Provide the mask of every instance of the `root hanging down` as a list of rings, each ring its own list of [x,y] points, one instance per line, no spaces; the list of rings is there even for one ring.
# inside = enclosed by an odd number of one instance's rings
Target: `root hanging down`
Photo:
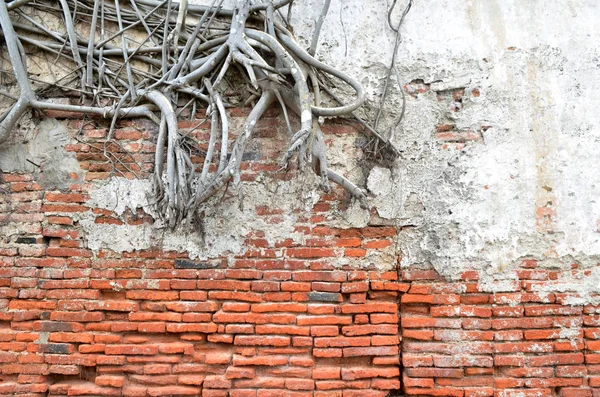
[[[0,143],[6,140],[23,114],[32,109],[70,111],[112,119],[109,138],[118,118],[148,117],[159,126],[155,155],[153,183],[157,209],[165,224],[173,229],[185,222],[194,222],[206,201],[233,181],[234,186],[240,183],[240,167],[247,143],[259,119],[273,103],[280,105],[291,133],[289,146],[283,158],[283,166],[290,167],[295,162],[300,169],[309,167],[322,178],[322,186],[328,191],[330,181],[344,188],[364,206],[368,206],[364,190],[327,167],[326,147],[318,118],[350,115],[364,103],[366,95],[360,83],[349,76],[316,60],[314,56],[320,31],[330,2],[326,0],[309,50],[305,51],[296,41],[288,26],[293,0],[237,0],[233,9],[223,8],[223,0],[213,0],[209,6],[190,5],[187,0],[177,3],[170,0],[59,0],[15,0],[8,2],[0,0],[0,20],[2,35],[20,92],[13,104],[0,119]],[[80,93],[80,105],[59,104],[43,99],[41,93],[34,90],[31,83],[35,79],[28,73],[25,49],[46,53],[73,66],[70,81],[58,83]],[[184,146],[189,143],[178,129],[178,114],[182,113],[181,104],[191,107],[194,113],[198,106],[207,106],[207,119],[211,121],[209,143],[201,166],[194,165]],[[240,132],[234,140],[230,135],[224,84],[236,68],[251,87],[255,103]],[[348,85],[357,93],[350,104],[333,97],[330,76]],[[54,31],[34,17],[44,12],[63,22],[61,27]],[[340,104],[336,107],[323,107],[321,99],[328,96]],[[299,115],[300,125],[295,127],[288,117],[288,109]],[[366,129],[385,146],[391,144],[373,129]],[[89,26],[89,33],[84,33],[83,26]],[[288,20],[282,18],[287,8]]]

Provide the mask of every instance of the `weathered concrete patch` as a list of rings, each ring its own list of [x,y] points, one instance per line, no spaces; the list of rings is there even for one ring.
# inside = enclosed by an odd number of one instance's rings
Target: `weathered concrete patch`
[[[277,239],[290,238],[300,242],[305,236],[293,231],[297,215],[293,214],[293,208],[311,208],[318,199],[318,195],[314,192],[298,190],[302,184],[293,183],[251,184],[244,184],[244,209],[240,210],[238,199],[228,199],[218,204],[220,197],[205,206],[204,236],[194,230],[182,230],[170,231],[157,225],[125,225],[97,224],[93,213],[83,214],[79,222],[83,227],[89,248],[95,251],[105,248],[118,252],[127,252],[157,247],[168,251],[187,252],[192,259],[203,260],[229,254],[239,254],[245,252],[244,239],[251,231],[262,231],[268,241],[272,243]],[[151,186],[148,180],[129,180],[122,178],[113,178],[106,184],[92,191],[88,205],[113,211],[122,216],[127,209],[134,211],[139,208],[149,214],[155,216],[150,197]],[[267,223],[260,217],[256,217],[256,207],[267,205],[274,208],[283,209],[282,222],[275,225]]]
[[[65,126],[54,119],[44,119],[37,126],[37,133],[32,139],[10,145],[3,145],[0,149],[0,169],[4,172],[29,172],[34,174],[38,183],[48,189],[66,189],[70,184],[79,182],[83,180],[84,174],[74,154],[65,151],[65,146],[71,139]]]

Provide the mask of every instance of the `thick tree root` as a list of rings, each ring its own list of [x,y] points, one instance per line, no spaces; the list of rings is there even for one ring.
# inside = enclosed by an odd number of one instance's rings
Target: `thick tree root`
[[[8,3],[0,0],[0,24],[20,92],[16,101],[0,121],[0,143],[6,140],[22,115],[30,109],[45,109],[84,113],[113,119],[110,136],[118,117],[147,117],[159,124],[153,178],[157,209],[165,224],[174,229],[185,222],[194,222],[203,204],[232,180],[235,187],[239,184],[241,163],[247,143],[258,121],[271,104],[277,100],[283,108],[288,129],[294,128],[287,114],[287,106],[300,116],[300,126],[293,135],[283,159],[284,166],[290,166],[294,156],[301,170],[308,164],[321,178],[323,187],[329,191],[329,181],[339,184],[367,208],[368,202],[364,192],[347,179],[328,169],[324,137],[316,118],[349,115],[365,102],[365,92],[357,81],[337,70],[322,64],[313,57],[322,23],[329,4],[326,0],[309,52],[301,48],[286,27],[286,21],[277,18],[280,7],[291,6],[292,0],[256,2],[237,0],[234,10],[223,9],[221,0],[214,0],[210,6],[192,5],[185,0],[180,4],[169,1],[139,0],[127,5],[125,1],[79,0],[37,1],[17,0]],[[25,61],[24,46],[55,55],[72,63],[75,69],[70,85],[81,92],[84,105],[64,105],[41,100],[32,88]],[[182,147],[183,137],[177,126],[177,104],[185,103],[195,109],[198,103],[208,103],[208,116],[211,121],[210,137],[203,163],[197,168]],[[222,86],[232,65],[238,66],[253,88],[256,102],[237,138],[232,143]],[[330,91],[317,76],[331,75],[350,85],[357,93],[352,103],[332,108],[321,107],[321,90]],[[52,31],[27,16],[33,11],[51,13],[63,20],[65,33]],[[86,39],[79,33],[80,24],[90,24],[92,33]],[[116,97],[115,106],[97,106]],[[14,21],[18,12],[28,23]],[[137,42],[132,39],[133,31],[137,34]]]

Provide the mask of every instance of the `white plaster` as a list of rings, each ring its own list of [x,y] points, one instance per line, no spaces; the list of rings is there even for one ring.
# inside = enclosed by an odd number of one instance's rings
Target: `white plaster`
[[[229,254],[241,254],[249,248],[244,245],[244,240],[251,231],[261,231],[265,233],[265,237],[271,244],[280,239],[290,238],[301,243],[305,235],[294,231],[297,216],[292,210],[299,208],[309,209],[318,201],[319,196],[309,189],[310,184],[316,183],[316,178],[305,180],[306,186],[298,182],[265,182],[265,184],[249,183],[244,185],[244,209],[240,209],[238,200],[230,197],[219,204],[221,195],[205,206],[204,235],[188,228],[183,228],[173,231],[153,225],[127,225],[99,224],[95,223],[96,215],[90,212],[82,214],[79,223],[84,229],[88,247],[95,251],[105,248],[118,252],[140,250],[157,247],[170,251],[187,252],[192,259],[207,259]],[[134,211],[139,207],[152,216],[156,215],[148,199],[151,188],[149,181],[131,180],[120,178],[113,178],[107,183],[91,191],[88,205],[113,211],[121,215],[128,209]],[[271,208],[279,208],[284,210],[280,223],[270,224],[263,218],[256,216],[256,207],[265,205]]]

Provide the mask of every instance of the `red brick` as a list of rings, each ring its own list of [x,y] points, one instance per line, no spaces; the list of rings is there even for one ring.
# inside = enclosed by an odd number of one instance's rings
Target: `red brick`
[[[288,302],[284,303],[271,303],[253,304],[251,308],[252,312],[262,313],[271,312],[287,312],[302,313],[307,311],[307,306],[304,304]]]
[[[183,323],[175,324],[171,323],[166,325],[166,331],[173,333],[195,332],[202,333],[213,333],[217,331],[217,325],[213,323]]]
[[[312,367],[316,364],[313,358],[309,356],[291,356],[290,359],[290,365],[294,366],[303,367]]]
[[[177,342],[173,342],[169,343],[162,343],[158,344],[159,352],[165,354],[171,354],[184,353],[189,349],[193,349],[193,345],[189,343]]]
[[[314,338],[314,346],[319,348],[328,347],[345,347],[370,346],[370,337],[345,337],[342,336],[338,337],[332,337]]]
[[[259,294],[254,292],[226,291],[208,291],[208,298],[218,300],[233,300],[249,302],[261,302],[263,297]]]
[[[426,367],[433,366],[433,357],[429,354],[420,354],[402,353],[402,362],[405,367]]]
[[[410,368],[405,370],[406,374],[411,377],[416,378],[429,378],[433,377],[446,378],[461,378],[465,375],[463,369],[447,368]]]
[[[83,194],[75,193],[66,193],[46,192],[44,198],[46,201],[51,202],[75,203],[82,203],[88,200],[88,196]]]
[[[158,301],[175,300],[179,299],[179,291],[166,291],[144,290],[132,290],[126,292],[127,299],[142,300],[154,300]]]
[[[375,347],[351,347],[343,349],[343,356],[346,357],[371,356],[376,356],[397,355],[399,351],[398,346],[379,346]]]
[[[199,280],[197,288],[203,290],[217,290],[240,291],[250,291],[251,287],[251,283],[247,281],[227,280]]]
[[[245,313],[234,313],[222,312],[218,312],[213,315],[213,321],[217,323],[247,323],[264,324],[270,321],[266,314],[257,314],[255,313],[250,315]]]
[[[373,378],[377,377],[388,378],[399,377],[399,368],[397,367],[380,368],[362,367],[355,367],[353,368],[341,368],[341,375],[342,379],[347,380],[352,380],[366,378]]]
[[[130,313],[128,317],[130,321],[165,321],[180,322],[182,319],[182,314],[178,313],[166,312],[137,312],[133,313]]]
[[[549,353],[553,351],[553,344],[550,342],[509,342],[505,343],[496,343],[494,346],[494,352],[501,353],[519,353],[523,352],[536,353]]]
[[[300,292],[307,292],[311,291],[311,283],[309,282],[285,282],[281,283],[281,291]]]
[[[390,324],[382,324],[378,325],[364,325],[346,326],[342,327],[342,333],[347,336],[357,336],[375,334],[394,335],[398,333],[398,326]]]
[[[163,322],[146,322],[144,323],[139,323],[138,326],[138,332],[147,333],[164,333],[166,330],[166,324]]]
[[[225,329],[227,333],[234,334],[254,334],[255,332],[255,326],[251,324],[227,324]]]
[[[80,366],[76,365],[51,365],[49,369],[50,374],[71,375],[79,375],[80,373]]]
[[[284,325],[276,325],[268,324],[264,325],[256,325],[256,334],[268,334],[281,335],[279,334],[288,335],[297,335],[308,336],[310,331],[309,327],[290,326]]]
[[[430,310],[432,316],[437,317],[454,317],[458,316],[463,317],[492,317],[492,310],[489,308],[482,307],[470,305],[462,305],[460,306],[446,306],[432,307]]]
[[[348,316],[338,316],[331,315],[327,316],[297,316],[297,324],[302,326],[303,325],[347,325],[352,323],[352,318]]]
[[[105,349],[105,353],[109,355],[156,355],[158,352],[158,347],[155,345],[107,345]]]
[[[137,302],[117,301],[113,301],[105,300],[103,301],[91,301],[85,302],[85,306],[86,310],[91,311],[97,310],[108,311],[114,311],[133,312],[139,310],[139,305]]]
[[[434,366],[439,367],[467,367],[471,366],[476,367],[493,367],[493,361],[492,357],[488,356],[473,355],[467,354],[457,354],[452,356],[433,356]]]
[[[313,355],[314,357],[325,358],[338,358],[342,357],[343,353],[341,348],[314,348],[313,351]]]
[[[401,320],[401,324],[402,328],[461,328],[462,322],[460,319],[436,318],[424,317],[403,317]]]
[[[374,238],[391,237],[395,236],[397,232],[395,227],[367,227],[360,229],[360,233],[365,237],[370,238]]]
[[[560,396],[563,397],[592,397],[592,390],[590,389],[579,387],[575,388],[571,387],[562,387],[560,390]],[[590,381],[590,386],[597,386],[600,384],[592,385]]]
[[[117,396],[121,395],[120,390],[114,388],[97,386],[92,384],[73,384],[68,390],[68,396],[92,395],[113,396]]]
[[[147,394],[147,387],[139,386],[124,386],[122,390],[123,396],[128,397],[145,397]]]
[[[405,375],[407,374],[403,374],[403,383],[404,387],[412,387],[433,388],[434,386],[434,380],[430,378],[412,378]]]
[[[407,395],[420,395],[437,396],[460,397],[464,396],[464,392],[462,389],[454,388],[436,388],[432,389],[422,388],[405,388],[404,391]]]
[[[275,366],[286,365],[288,362],[288,358],[285,356],[263,356],[245,357],[238,355],[234,355],[233,362],[233,366],[248,366],[252,365],[269,366]]]
[[[525,307],[525,316],[537,316],[560,315],[581,315],[583,311],[583,307],[573,306],[549,305],[541,305],[537,306],[529,306]]]
[[[223,389],[231,389],[232,385],[232,381],[223,375],[208,375],[205,379],[203,385],[204,388]]]
[[[50,314],[50,320],[54,321],[91,322],[98,322],[104,320],[105,314],[101,312],[65,312],[55,311]]]
[[[294,258],[319,258],[332,257],[336,255],[334,249],[330,248],[303,247],[302,247],[295,248],[286,248],[286,256]]]
[[[314,381],[310,379],[299,379],[289,378],[285,380],[285,388],[289,390],[314,390]]]
[[[398,307],[395,303],[387,302],[380,302],[376,303],[369,303],[354,305],[346,305],[342,306],[342,313],[346,314],[363,313],[397,313]]]
[[[220,309],[221,304],[217,302],[208,301],[204,302],[198,302],[192,301],[188,302],[184,301],[179,301],[175,302],[167,302],[165,305],[166,309],[170,311],[181,312],[187,313],[188,312],[214,312]]]
[[[94,339],[93,334],[89,333],[71,333],[58,332],[50,334],[48,340],[51,342],[56,342],[77,343],[92,343]]]
[[[400,380],[398,379],[382,379],[376,378],[371,380],[371,387],[375,389],[386,390],[398,390],[400,387]]]
[[[201,390],[198,388],[187,386],[166,386],[164,387],[149,387],[147,390],[148,395],[152,397],[164,396],[169,395],[183,395],[198,396]]]
[[[392,245],[392,241],[388,240],[374,240],[366,243],[365,243],[364,247],[368,249],[383,249],[388,247]]]
[[[226,377],[229,379],[253,379],[255,376],[255,372],[254,368],[228,367],[226,371]]]
[[[582,377],[587,375],[588,371],[586,366],[559,366],[555,368],[556,372],[556,377]]]
[[[262,336],[240,335],[235,336],[234,345],[251,346],[290,346],[290,338],[285,336]]]
[[[293,273],[293,281],[314,281],[337,282],[345,282],[347,278],[346,272],[340,271],[310,271],[306,272],[302,271],[298,271]],[[282,283],[282,291],[283,289],[283,285],[288,283]]]
[[[373,335],[371,338],[371,344],[374,346],[399,345],[399,337],[396,335],[391,336],[393,335],[388,336],[384,335]]]
[[[314,326],[310,327],[310,334],[313,336],[335,336],[339,334],[339,328],[336,326]]]
[[[114,387],[118,388],[123,387],[125,380],[125,376],[103,375],[101,376],[96,376],[95,381],[96,385],[101,386],[105,386]]]
[[[402,330],[402,337],[405,339],[430,340],[432,340],[434,336],[434,332],[429,330],[412,330],[408,329],[410,330]]]
[[[543,366],[557,365],[578,364],[582,364],[584,361],[584,357],[583,353],[566,353],[562,354],[554,354],[545,356],[531,357],[529,360],[529,364],[534,367]]]
[[[367,253],[366,249],[358,248],[348,248],[344,250],[344,255],[347,257],[365,257]]]

